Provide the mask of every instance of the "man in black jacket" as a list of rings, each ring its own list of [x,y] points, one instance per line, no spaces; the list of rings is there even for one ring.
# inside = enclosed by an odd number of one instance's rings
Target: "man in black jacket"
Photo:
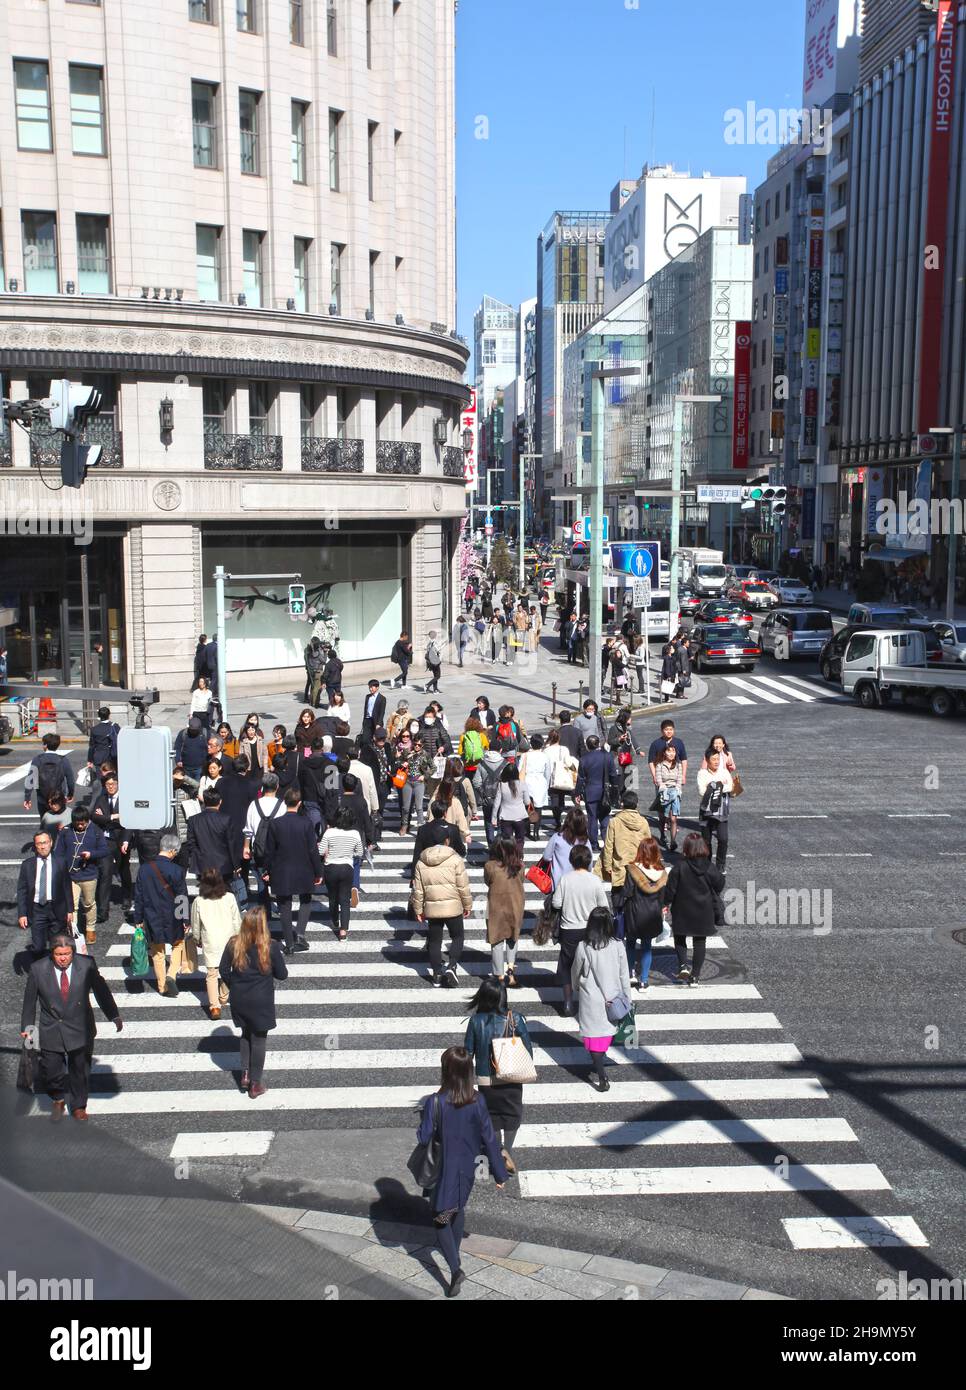
[[[238,877],[240,866],[240,844],[238,849],[239,859],[235,860],[231,820],[221,809],[221,794],[216,788],[208,787],[203,795],[204,810],[189,819],[187,827],[187,848],[190,867],[198,878],[206,868],[216,868],[235,893],[241,909],[245,907],[245,893],[243,881]]]
[[[207,650],[208,638],[203,632],[199,637],[194,656],[193,675],[194,686],[196,687],[199,677],[204,677],[210,681],[211,674],[208,667]]]
[[[387,744],[387,730],[382,726],[374,728],[372,741],[361,746],[358,759],[371,770],[379,802],[379,815],[382,817],[389,793],[393,768],[390,751]]]
[[[466,847],[458,827],[444,821],[445,807],[434,801],[430,807],[430,819],[421,826],[416,835],[410,870],[410,879],[414,878],[416,865],[423,851],[432,846],[447,843],[462,857],[466,857]]]
[[[355,743],[351,736],[351,727],[345,720],[337,720],[335,727],[335,735],[332,740],[332,751],[336,758],[343,756],[352,756],[355,748]]]
[[[21,1015],[21,1035],[26,1038],[30,1029],[38,1024],[37,1013],[39,1003],[39,1040],[42,1070],[47,1091],[53,1103],[53,1119],[62,1119],[69,1101],[71,1113],[76,1120],[86,1121],[90,1070],[95,1028],[90,998],[91,992],[108,1019],[120,1033],[122,1023],[116,1002],[93,957],[75,954],[72,939],[65,933],[52,936],[49,955],[34,962],[28,975]]]
[[[87,767],[93,770],[104,762],[111,762],[116,768],[117,762],[117,738],[119,731],[119,725],[111,721],[109,707],[103,706],[98,709],[98,722],[93,725],[89,739],[87,758]]]
[[[372,743],[374,729],[383,726],[386,708],[386,697],[380,693],[380,682],[374,678],[368,682],[368,692],[363,705],[363,717],[361,735],[362,745]]]
[[[342,679],[343,663],[331,648],[323,648],[326,655],[326,660],[321,673],[322,681],[325,686],[327,698],[327,703],[331,705],[334,694],[342,692]]]
[[[300,762],[298,784],[305,813],[310,819],[318,834],[330,823],[338,802],[338,796],[341,789],[337,774],[335,759],[331,752],[324,749],[325,739],[317,736],[313,740],[311,751],[304,750]]]
[[[403,631],[393,646],[390,657],[391,662],[399,666],[401,674],[398,683],[399,688],[407,685],[409,669],[413,658],[413,649],[408,632]],[[396,688],[398,680],[392,679],[391,688]]]
[[[51,838],[47,830],[37,831],[33,838],[33,851],[20,865],[17,887],[18,928],[31,931],[31,946],[35,955],[42,956],[47,953],[50,934],[69,928],[73,920],[73,904],[70,880],[61,863],[53,859]]]
[[[261,783],[260,771],[256,779],[249,776],[250,766],[247,758],[239,754],[237,758],[225,760],[222,775],[217,784],[217,789],[221,797],[221,811],[230,819],[232,856],[235,863],[243,866],[243,875],[246,868],[242,855],[244,829],[250,805],[258,793]]]
[[[192,716],[188,721],[186,728],[180,731],[175,742],[175,762],[181,764],[188,775],[197,780],[203,774],[208,758],[207,741],[200,718]]]
[[[48,809],[47,798],[55,791],[63,791],[68,805],[73,800],[75,785],[74,774],[69,759],[58,752],[61,740],[59,734],[49,733],[44,735],[42,740],[44,751],[32,759],[25,783],[24,809],[30,810],[33,790],[37,792],[37,813],[41,818]]]
[[[272,894],[277,900],[284,941],[283,952],[289,956],[296,950],[309,950],[305,934],[311,910],[313,888],[323,880],[323,870],[314,829],[308,817],[300,815],[301,796],[298,790],[293,786],[285,794],[286,813],[271,820],[266,837],[263,878],[269,882]],[[299,898],[297,933],[293,932],[292,908],[295,895]]]
[[[570,710],[563,710],[560,715],[559,742],[573,757],[579,760],[584,751],[584,740],[579,730],[574,727]]]
[[[130,911],[133,899],[133,887],[130,863],[131,840],[129,834],[120,823],[117,776],[110,775],[105,778],[102,792],[93,802],[91,816],[93,823],[104,832],[108,842],[108,853],[100,863],[96,895],[98,924],[106,923],[109,915],[113,874],[117,869],[122,889],[124,912]]]
[[[579,763],[575,799],[584,801],[587,818],[590,842],[595,853],[599,852],[599,832],[606,834],[610,806],[616,803],[619,793],[619,786],[613,755],[602,748],[598,737],[592,734],[586,741],[586,751]]]

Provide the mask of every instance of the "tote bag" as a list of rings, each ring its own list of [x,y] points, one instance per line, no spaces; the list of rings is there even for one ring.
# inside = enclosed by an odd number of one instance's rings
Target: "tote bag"
[[[533,1060],[521,1038],[517,1035],[512,1010],[507,1015],[502,1037],[493,1039],[491,1046],[491,1059],[494,1076],[499,1082],[523,1084],[536,1081],[537,1075]]]

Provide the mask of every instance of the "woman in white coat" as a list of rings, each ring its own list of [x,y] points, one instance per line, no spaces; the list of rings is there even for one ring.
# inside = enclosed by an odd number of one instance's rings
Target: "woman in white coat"
[[[211,706],[213,695],[206,677],[199,676],[196,688],[192,690],[189,707],[189,717],[194,716],[200,719],[206,735],[210,727],[211,719]]]
[[[551,807],[556,831],[560,830],[563,818],[565,800],[568,795],[573,798],[579,765],[575,756],[560,742],[558,729],[551,729],[547,737],[545,753],[549,766],[549,800]]]
[[[728,829],[730,814],[730,806],[734,789],[733,775],[727,768],[725,760],[728,754],[720,752],[712,746],[705,753],[705,765],[697,773],[697,784],[701,799],[699,810],[701,829],[710,855],[713,835],[717,841],[715,862],[718,869],[725,874],[729,836]]]
[[[222,1008],[228,1003],[228,988],[219,978],[219,967],[226,945],[240,931],[241,921],[237,898],[228,889],[220,872],[212,867],[202,871],[199,880],[199,896],[193,901],[190,915],[191,935],[204,951],[207,975],[206,984],[209,1006],[209,1016],[214,1020],[220,1019]]]
[[[593,1066],[589,1081],[600,1093],[609,1090],[610,1084],[605,1075],[604,1060],[618,1025],[608,1017],[607,1004],[625,996],[630,1011],[630,980],[626,951],[616,937],[614,919],[608,908],[598,907],[590,911],[584,940],[577,946],[572,969],[572,986],[577,995],[579,1032],[584,1046],[590,1054]]]
[[[534,807],[542,811],[548,805],[552,766],[544,747],[542,736],[535,734],[530,737],[530,749],[523,756],[520,762],[520,772],[526,787],[526,793]],[[529,825],[529,838],[539,840],[541,832],[540,821]]]

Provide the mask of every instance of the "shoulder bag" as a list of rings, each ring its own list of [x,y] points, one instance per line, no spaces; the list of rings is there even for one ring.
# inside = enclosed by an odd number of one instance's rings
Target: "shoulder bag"
[[[543,904],[543,908],[534,928],[533,937],[534,945],[539,946],[546,945],[558,939],[561,914],[561,909],[554,908],[549,900]]]
[[[547,860],[542,860],[538,863],[533,865],[526,873],[526,879],[536,887],[541,894],[546,895],[552,891],[553,887],[552,880],[548,871],[549,865]]]
[[[406,765],[401,765],[394,774],[391,780],[393,785],[397,790],[401,790],[406,785],[408,778],[408,770]]]
[[[442,1171],[442,1145],[440,1103],[438,1093],[433,1098],[434,1120],[432,1133],[428,1142],[417,1144],[407,1162],[407,1167],[418,1185],[425,1191],[433,1188],[439,1181]]]
[[[513,1012],[510,1010],[507,1015],[502,1036],[491,1041],[491,1060],[494,1077],[498,1082],[522,1084],[537,1081],[537,1074],[533,1060],[521,1038],[517,1035]]]
[[[745,789],[739,774],[736,771],[732,776],[733,787],[732,794],[735,796],[740,796]]]

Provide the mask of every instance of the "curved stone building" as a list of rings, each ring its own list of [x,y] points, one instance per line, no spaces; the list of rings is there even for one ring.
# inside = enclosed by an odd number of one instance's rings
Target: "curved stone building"
[[[403,626],[416,638],[452,622],[456,539],[465,496],[458,428],[467,348],[455,335],[453,0],[169,0],[162,6],[119,0],[21,0],[0,10],[0,372],[7,399],[43,398],[62,376],[99,387],[103,403],[84,436],[104,451],[80,492],[59,492],[59,440],[37,429],[0,435],[0,605],[14,610],[4,632],[11,676],[81,677],[85,644],[104,640],[106,677],[127,685],[156,684],[170,697],[187,693],[197,633],[215,629],[213,571],[219,563],[234,575],[302,575],[310,607],[336,611],[347,663],[383,661]],[[284,579],[243,580],[228,584],[227,666],[234,684],[292,686],[310,628],[287,617]]]

